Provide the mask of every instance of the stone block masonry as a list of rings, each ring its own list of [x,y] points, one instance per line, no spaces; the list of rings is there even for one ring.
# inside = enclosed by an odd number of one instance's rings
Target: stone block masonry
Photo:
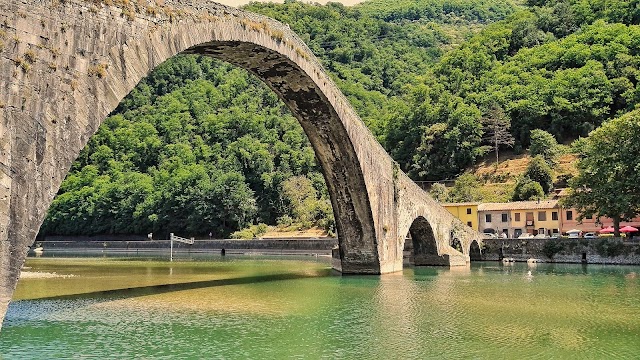
[[[632,265],[640,265],[640,241],[625,241],[621,238],[604,237],[588,239],[577,238],[551,239],[485,239],[481,257],[474,257],[474,260],[483,260],[498,261],[503,257],[512,258],[516,261],[526,262],[529,258],[535,258],[547,262],[570,263],[605,264]]]

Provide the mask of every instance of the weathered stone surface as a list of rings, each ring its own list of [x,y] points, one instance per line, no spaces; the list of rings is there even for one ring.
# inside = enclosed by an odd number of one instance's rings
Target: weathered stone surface
[[[336,217],[342,272],[379,274],[400,271],[405,237],[413,225],[417,235],[413,240],[424,256],[449,257],[468,258],[469,244],[478,234],[455,219],[402,173],[365,126],[304,43],[286,26],[267,18],[210,2],[169,0],[160,5],[151,1],[143,9],[140,2],[132,2],[125,8],[75,0],[0,0],[0,212],[0,315],[4,315],[29,246],[33,241],[51,202],[73,161],[103,120],[141,79],[162,62],[179,53],[207,54],[245,68],[258,76],[286,103],[308,136],[323,170]],[[449,247],[452,235],[462,242],[464,255]]]
[[[519,262],[525,262],[530,258],[539,259],[543,262],[574,263],[603,264],[636,265],[640,265],[640,242],[636,240],[630,241],[620,238],[604,237],[595,239],[573,238],[551,239],[485,239],[482,251],[479,257],[474,256],[474,260],[483,260],[496,261],[501,260],[501,250],[502,257],[511,258]],[[544,247],[549,241],[560,246],[557,254],[550,258],[545,254]]]

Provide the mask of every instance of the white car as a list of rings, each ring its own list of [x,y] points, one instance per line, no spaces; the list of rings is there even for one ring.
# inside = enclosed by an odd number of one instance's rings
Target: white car
[[[495,234],[491,233],[483,233],[483,237],[487,239],[494,239],[498,237]]]
[[[524,233],[522,234],[517,238],[520,239],[525,239],[534,238],[534,236],[532,234],[528,233]]]
[[[592,232],[589,232],[584,234],[584,238],[596,238],[598,237],[596,233]]]

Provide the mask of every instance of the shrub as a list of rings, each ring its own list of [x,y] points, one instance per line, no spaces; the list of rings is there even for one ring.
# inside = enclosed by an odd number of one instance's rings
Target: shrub
[[[549,192],[552,186],[552,171],[549,165],[542,156],[538,155],[533,158],[529,163],[526,170],[525,175],[532,180],[537,182],[541,185],[543,190],[545,194]]]
[[[231,234],[231,238],[236,239],[253,239],[258,238],[263,235],[268,231],[268,226],[263,223],[258,224],[250,226],[250,227],[237,231]]]

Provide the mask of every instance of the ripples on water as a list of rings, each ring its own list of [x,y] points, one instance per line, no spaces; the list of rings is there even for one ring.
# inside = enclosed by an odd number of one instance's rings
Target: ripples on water
[[[475,264],[467,269],[409,268],[404,273],[381,276],[335,276],[327,268],[327,262],[253,258],[176,263],[141,261],[39,259],[29,261],[30,271],[44,271],[77,276],[51,279],[22,279],[15,294],[22,299],[11,303],[0,337],[0,351],[3,359],[102,359],[107,358],[210,359],[374,359],[511,358],[534,359],[565,358],[598,359],[638,359],[640,352],[640,280],[635,274],[640,268],[543,264],[530,268],[523,264],[504,266],[494,263]]]

